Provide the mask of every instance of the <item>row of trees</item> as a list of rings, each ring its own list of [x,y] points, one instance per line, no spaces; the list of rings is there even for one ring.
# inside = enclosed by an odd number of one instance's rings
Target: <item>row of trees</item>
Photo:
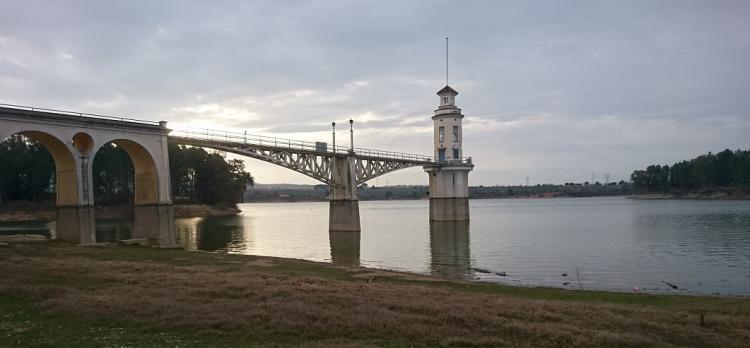
[[[239,160],[228,160],[218,153],[211,153],[201,148],[188,147],[169,144],[172,193],[176,200],[188,203],[202,203],[220,206],[233,206],[241,200],[246,187],[255,184],[252,175],[245,170],[244,163]],[[55,166],[53,158],[43,146],[22,136],[14,136],[0,144],[0,202],[13,201],[30,201],[41,202],[54,200],[55,192]],[[94,197],[97,204],[126,204],[133,201],[133,184],[134,172],[132,163],[126,152],[112,143],[107,143],[98,151],[93,161],[93,175]]]
[[[0,202],[13,201],[46,201],[54,198],[55,191],[54,187],[55,171],[54,162],[50,154],[44,147],[37,143],[28,141],[20,136],[14,136],[0,143]]]
[[[709,189],[724,187],[750,187],[750,151],[737,150],[732,151],[728,149],[716,154],[709,153],[687,161],[683,161],[672,165],[650,165],[644,170],[637,170],[632,173],[631,179],[635,187],[641,190],[657,192],[682,191]]]
[[[246,171],[242,160],[234,159],[228,161],[218,153],[210,153],[201,148],[169,144],[170,168],[173,197],[178,200],[224,206],[230,205],[232,206],[241,201],[246,188],[254,185],[254,179],[251,174]]]

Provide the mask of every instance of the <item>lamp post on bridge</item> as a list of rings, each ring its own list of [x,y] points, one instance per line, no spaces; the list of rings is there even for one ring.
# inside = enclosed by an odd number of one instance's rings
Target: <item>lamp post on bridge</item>
[[[334,153],[336,153],[336,149],[335,134],[335,129],[336,123],[334,122],[331,123],[332,127],[332,141],[333,139],[332,148]]]
[[[348,151],[352,154],[354,153],[353,138],[353,119],[351,119],[349,120],[350,128],[350,151]]]

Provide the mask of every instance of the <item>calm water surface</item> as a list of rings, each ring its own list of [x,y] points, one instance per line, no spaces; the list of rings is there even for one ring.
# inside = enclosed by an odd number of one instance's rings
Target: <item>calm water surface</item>
[[[378,201],[360,202],[362,232],[328,233],[328,202],[243,204],[240,216],[208,218],[176,219],[177,241],[187,248],[235,253],[287,257],[400,270],[458,278],[522,285],[629,291],[665,292],[750,295],[750,201],[631,200],[619,197],[601,198],[531,199],[494,199],[470,201],[471,223],[429,223],[428,218],[428,201]],[[97,221],[97,242],[129,237],[132,221]],[[0,231],[17,229],[19,225],[0,224]],[[26,223],[29,228],[45,229],[43,225]],[[677,291],[665,283],[677,285]]]

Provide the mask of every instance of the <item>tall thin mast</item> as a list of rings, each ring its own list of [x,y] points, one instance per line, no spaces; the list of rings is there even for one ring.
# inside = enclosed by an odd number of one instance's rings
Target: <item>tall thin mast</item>
[[[449,40],[447,36],[446,38],[446,81],[446,85],[449,85]]]

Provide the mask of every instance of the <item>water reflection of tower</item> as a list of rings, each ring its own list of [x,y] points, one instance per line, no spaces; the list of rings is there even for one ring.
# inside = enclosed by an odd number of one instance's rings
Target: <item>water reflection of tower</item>
[[[333,231],[329,232],[330,243],[331,261],[334,263],[346,265],[357,266],[360,264],[360,232],[351,232],[347,231],[343,232]]]
[[[431,273],[440,276],[455,278],[460,278],[470,274],[470,252],[469,221],[454,221],[444,222],[430,221],[430,230]]]

